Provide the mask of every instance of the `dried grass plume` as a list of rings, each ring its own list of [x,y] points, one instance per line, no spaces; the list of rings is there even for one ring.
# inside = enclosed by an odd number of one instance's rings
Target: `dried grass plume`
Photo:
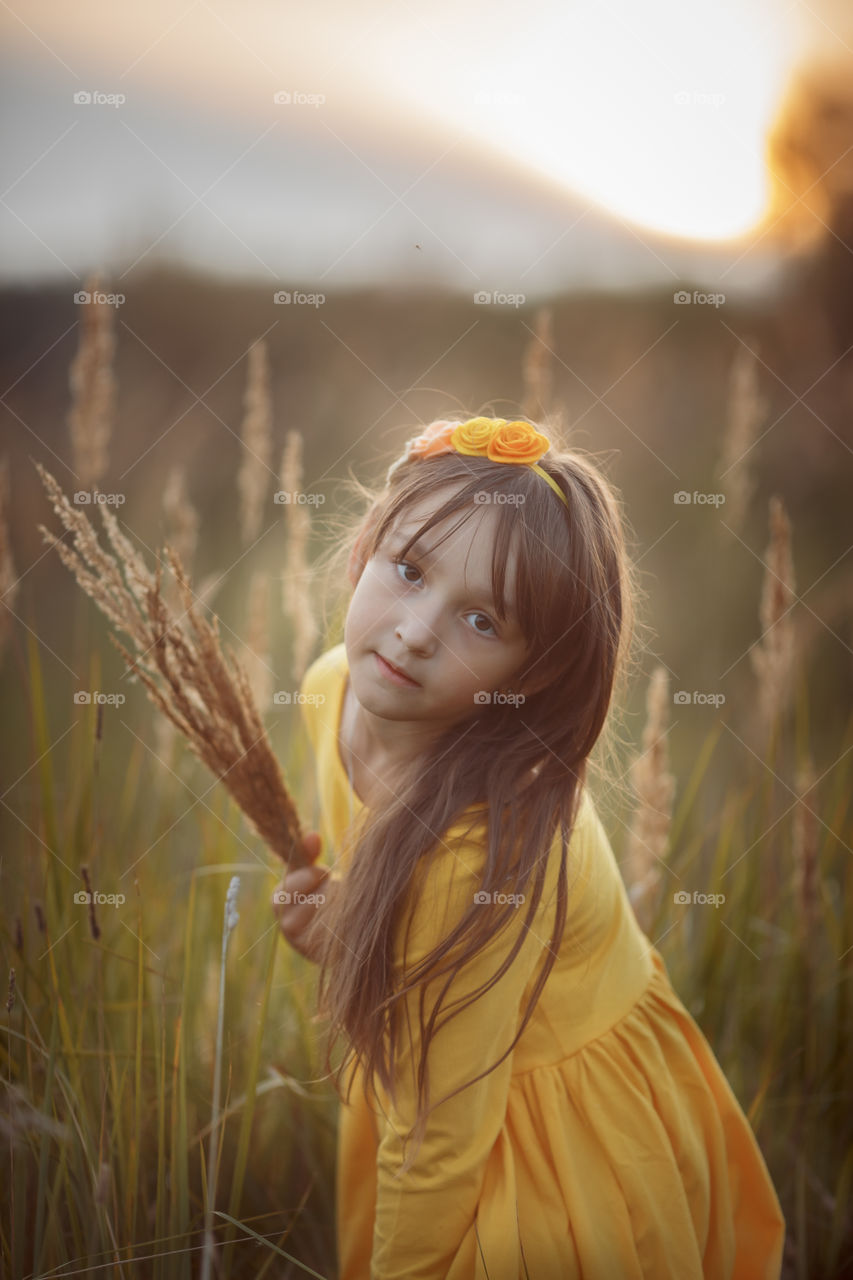
[[[238,482],[240,498],[241,534],[243,545],[247,546],[256,539],[260,532],[269,489],[272,453],[272,411],[267,353],[264,341],[259,339],[248,351],[249,364],[241,435],[243,447]]]
[[[254,702],[247,675],[232,650],[227,659],[221,651],[216,617],[212,626],[201,615],[181,562],[169,545],[164,551],[178,584],[184,613],[175,616],[161,591],[161,563],[153,576],[104,503],[99,508],[114,556],[102,548],[86,516],[71,505],[54,478],[39,463],[35,464],[64,529],[72,535],[73,547],[39,525],[46,542],[54,546],[64,563],[116,629],[131,638],[137,655],[133,658],[112,633],[110,638],[157,707],[184,734],[193,753],[221,780],[257,833],[280,858],[294,866],[302,862],[302,833],[298,815]]]
[[[767,401],[760,391],[757,358],[747,346],[739,346],[730,373],[727,419],[720,464],[722,486],[726,497],[726,522],[736,531],[742,528],[746,511],[755,489],[753,465],[755,458],[755,444],[759,430],[766,418]]]
[[[750,650],[750,658],[759,682],[759,712],[764,733],[769,733],[787,706],[791,696],[795,656],[795,626],[790,612],[796,599],[791,543],[791,524],[781,500],[775,496],[770,499],[770,540],[765,552],[765,571],[759,612],[763,632],[761,640]]]
[[[115,344],[114,331],[114,307],[106,302],[92,300],[78,304],[80,327],[78,349],[70,367],[71,406],[68,420],[72,448],[73,470],[82,489],[92,489],[107,471],[115,407],[116,388],[112,365]],[[95,274],[86,281],[85,291],[93,300],[100,292],[100,278]]]
[[[289,495],[291,500],[282,504],[286,533],[286,554],[282,582],[282,611],[291,624],[292,644],[291,674],[294,681],[299,684],[307,668],[319,631],[309,587],[312,577],[307,557],[307,549],[310,527],[310,517],[307,504],[296,501],[296,495],[303,493],[303,438],[300,432],[292,430],[287,433],[280,471],[282,492]]]
[[[631,766],[630,776],[637,801],[628,836],[626,867],[626,878],[630,898],[639,923],[645,931],[650,927],[656,889],[660,880],[660,866],[666,859],[676,779],[668,770],[668,750],[666,734],[669,720],[669,684],[667,672],[663,666],[657,666],[652,674],[647,691],[647,717],[642,739],[642,750]]]
[[[163,492],[162,504],[167,530],[167,540],[177,554],[188,574],[192,573],[194,559],[198,543],[199,516],[190,499],[187,483],[185,466],[175,465],[170,469]]]

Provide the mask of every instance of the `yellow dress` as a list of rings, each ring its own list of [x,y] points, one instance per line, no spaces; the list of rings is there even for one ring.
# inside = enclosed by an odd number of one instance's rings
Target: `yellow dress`
[[[670,985],[663,959],[637,924],[609,842],[586,789],[568,851],[569,902],[564,938],[533,1015],[514,1050],[496,1069],[433,1111],[417,1162],[401,1179],[394,1176],[403,1159],[402,1138],[414,1119],[410,1056],[400,1061],[397,1111],[380,1089],[381,1110],[366,1105],[357,1069],[348,1105],[341,1105],[336,1183],[339,1280],[778,1280],[786,1228],[776,1192],[751,1129],[706,1039]],[[434,1101],[493,1064],[515,1037],[550,934],[560,846],[557,833],[539,911],[520,951],[503,977],[475,1003],[437,1032],[430,1049],[431,1097]],[[304,722],[316,753],[322,860],[344,866],[344,836],[363,806],[351,788],[337,744],[348,669],[342,642],[315,659],[302,682]],[[440,842],[443,849],[418,884],[406,957],[414,965],[445,936],[477,891],[483,848],[457,825]],[[511,926],[459,974],[445,1000],[473,991],[497,970],[516,937]],[[419,1051],[417,1005],[411,1000],[412,1054]]]

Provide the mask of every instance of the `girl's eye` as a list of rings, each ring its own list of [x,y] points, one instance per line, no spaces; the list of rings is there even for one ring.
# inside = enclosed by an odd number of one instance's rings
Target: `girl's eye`
[[[419,569],[410,562],[394,557],[393,562],[402,581],[408,585],[415,585],[422,575]],[[498,634],[489,616],[479,611],[473,611],[466,616],[481,620],[487,625],[483,627],[472,623],[472,629],[478,634],[486,636]],[[416,576],[414,578],[405,576],[409,570]]]
[[[393,563],[397,566],[398,570],[402,569],[405,573],[406,570],[412,570],[417,576],[417,578],[407,578],[401,575],[403,581],[410,585],[414,584],[421,575],[419,570],[411,563],[395,557]]]
[[[497,634],[495,630],[494,626],[488,616],[482,613],[476,611],[466,616],[484,620],[490,630],[483,629],[475,625],[473,629],[482,635]]]

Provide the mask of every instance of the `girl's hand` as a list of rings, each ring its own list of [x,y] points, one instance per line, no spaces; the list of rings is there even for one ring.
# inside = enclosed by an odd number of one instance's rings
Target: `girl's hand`
[[[304,836],[302,851],[307,864],[287,872],[272,896],[272,907],[280,928],[290,944],[306,958],[317,961],[319,945],[317,931],[319,913],[325,905],[330,893],[337,886],[330,878],[330,870],[312,865],[319,855],[322,841],[319,833],[314,832]]]

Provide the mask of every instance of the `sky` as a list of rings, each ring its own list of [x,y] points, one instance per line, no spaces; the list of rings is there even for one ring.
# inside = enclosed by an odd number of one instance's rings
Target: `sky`
[[[92,0],[69,6],[53,0],[12,0],[1,9],[4,53],[0,155],[0,282],[57,280],[76,285],[93,266],[105,269],[120,288],[136,270],[167,261],[287,288],[324,289],[397,280],[532,297],[568,287],[630,288],[693,276],[718,289],[759,288],[772,278],[779,257],[761,228],[769,194],[763,145],[794,68],[816,48],[853,48],[853,24],[837,0],[803,4],[781,0],[644,0],[530,0],[522,5],[453,0],[356,0],[297,5],[266,0],[152,0],[118,5]]]

